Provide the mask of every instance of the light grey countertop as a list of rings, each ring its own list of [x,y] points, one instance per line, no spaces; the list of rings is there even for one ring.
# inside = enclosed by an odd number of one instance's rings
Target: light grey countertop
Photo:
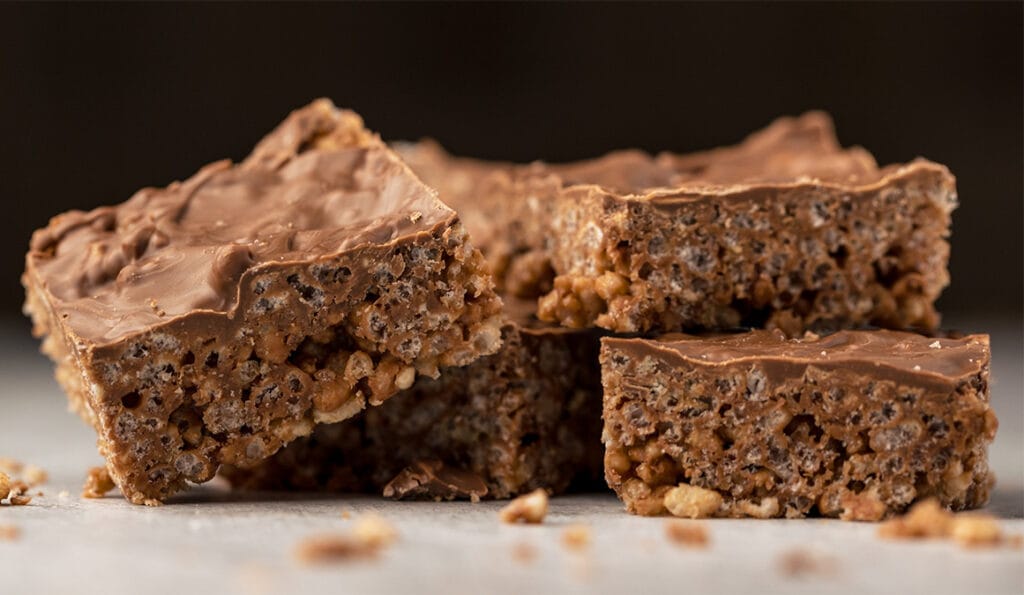
[[[0,542],[0,593],[266,593],[341,592],[364,593],[528,593],[532,592],[661,593],[1024,593],[1024,549],[967,550],[949,542],[897,542],[878,539],[877,525],[818,519],[796,521],[718,520],[704,522],[711,541],[706,549],[681,548],[665,538],[665,520],[629,516],[610,493],[553,498],[547,523],[539,526],[508,526],[497,521],[498,503],[403,503],[367,497],[234,494],[216,486],[198,488],[157,509],[133,506],[114,495],[97,501],[79,498],[86,469],[101,464],[92,430],[66,409],[65,399],[52,377],[51,367],[20,334],[21,326],[7,329],[0,342],[0,453],[47,469],[51,480],[29,506],[0,508],[0,523],[19,526],[20,539]],[[1024,412],[1020,323],[958,325],[993,333],[993,401],[1001,426],[990,456],[999,481],[989,510],[1000,516],[1008,533],[1024,534]],[[397,528],[400,538],[378,558],[322,567],[303,566],[294,557],[295,546],[307,535],[347,531],[354,521],[341,516],[344,509],[354,518],[372,510]],[[587,524],[592,538],[589,547],[573,552],[561,543],[562,532],[571,524]],[[785,558],[810,555],[812,569],[803,574],[786,572]]]

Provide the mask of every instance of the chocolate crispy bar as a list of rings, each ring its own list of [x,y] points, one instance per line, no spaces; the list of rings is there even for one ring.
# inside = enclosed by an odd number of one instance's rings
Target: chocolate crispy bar
[[[188,180],[160,189],[146,188],[121,205],[59,215],[33,235],[23,280],[27,293],[26,308],[75,410],[96,428],[110,474],[129,501],[154,504],[191,483],[209,480],[221,464],[254,464],[321,423],[340,421],[413,385],[418,376],[436,377],[442,366],[463,366],[501,346],[501,307],[481,254],[471,246],[460,221],[353,112],[337,110],[325,99],[293,113],[239,165],[224,161],[208,165]]]
[[[464,214],[474,236],[489,238],[483,249],[503,290],[524,297],[539,297],[539,318],[572,327],[596,326],[620,332],[666,331],[729,328],[740,326],[779,328],[790,334],[868,324],[891,328],[935,328],[940,320],[932,304],[949,281],[947,269],[950,215],[957,203],[954,178],[945,167],[920,159],[905,165],[879,167],[867,150],[839,146],[829,116],[813,111],[798,118],[783,118],[735,146],[687,155],[664,154],[653,157],[638,151],[618,152],[593,160],[564,165],[491,163],[450,157],[431,142],[400,147],[401,154],[426,181],[441,188],[443,199]]]
[[[574,484],[594,483],[601,473],[600,414],[601,400],[597,356],[599,335],[592,331],[577,331],[539,323],[530,316],[531,307],[511,299],[502,349],[463,368],[448,369],[437,379],[423,378],[384,404],[346,422],[318,427],[310,437],[299,439],[272,457],[248,469],[228,468],[223,473],[236,486],[249,489],[286,489],[381,493],[390,498],[443,499],[507,498],[542,487],[558,494]]]
[[[883,331],[841,331],[823,338],[786,339],[778,330],[707,337],[667,336],[657,340],[605,338],[601,349],[606,479],[631,512],[644,515],[794,517],[816,514],[850,520],[877,520],[903,510],[914,501],[930,497],[955,510],[978,507],[986,503],[993,480],[987,465],[987,450],[998,425],[988,400],[989,344],[987,335],[971,335],[961,339],[933,338],[907,332]]]

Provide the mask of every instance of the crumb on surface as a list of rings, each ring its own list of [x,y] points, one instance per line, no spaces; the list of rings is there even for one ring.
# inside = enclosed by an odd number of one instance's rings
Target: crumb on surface
[[[397,540],[398,533],[394,526],[378,515],[370,513],[362,516],[356,520],[352,533],[355,538],[366,546],[379,549],[392,544]]]
[[[91,467],[88,472],[82,493],[82,498],[102,498],[107,493],[116,487],[107,470],[105,467]]]
[[[357,559],[373,558],[379,551],[375,548],[367,547],[351,535],[343,534],[337,535],[318,535],[305,538],[298,545],[295,551],[295,555],[299,562],[306,564],[334,563]]]
[[[300,563],[308,564],[335,563],[358,559],[368,559],[376,557],[382,550],[396,541],[398,536],[396,529],[389,523],[377,515],[369,514],[363,516],[358,520],[350,533],[317,535],[306,538],[299,543],[294,554]]]
[[[29,486],[24,481],[18,480],[11,480],[8,478],[6,490],[6,495],[8,503],[13,506],[20,506],[29,504],[32,500],[32,496],[28,494]]]
[[[349,520],[351,517],[351,512],[346,509],[341,512],[341,518],[344,520]]]
[[[837,569],[836,562],[834,558],[802,548],[785,551],[778,560],[781,573],[786,576],[796,578],[808,576],[830,576],[835,574]]]
[[[32,465],[25,465],[18,461],[8,458],[0,458],[0,501],[5,500],[11,505],[25,505],[31,502],[33,496],[28,493],[30,489],[46,482],[48,478],[47,473],[39,467]],[[35,496],[42,496],[42,491],[37,491]]]
[[[590,529],[587,525],[579,524],[567,526],[562,533],[562,542],[565,547],[571,550],[582,550],[589,546],[591,539],[591,534]]]
[[[989,515],[975,514],[969,514],[955,516],[950,532],[950,538],[964,547],[981,547],[996,546],[1002,544],[1005,539],[998,522],[995,517]]]
[[[885,522],[879,528],[878,533],[880,537],[892,539],[948,539],[956,542],[964,547],[989,547],[1001,545],[1012,547],[1018,542],[1020,536],[1005,536],[997,520],[993,515],[980,513],[954,514],[942,507],[936,499],[930,498],[912,506],[905,515]]]
[[[522,522],[532,524],[542,523],[548,512],[548,494],[544,489],[539,488],[534,491],[516,498],[499,511],[499,518],[506,523],[513,523]]]
[[[14,525],[6,524],[0,524],[0,541],[13,541],[19,539],[21,534],[20,528]]]
[[[704,524],[674,519],[666,522],[665,527],[665,533],[667,538],[673,543],[681,546],[706,548],[710,541],[709,534]]]

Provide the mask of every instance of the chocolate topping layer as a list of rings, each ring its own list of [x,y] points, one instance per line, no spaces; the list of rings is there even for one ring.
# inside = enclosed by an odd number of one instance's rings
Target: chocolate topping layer
[[[162,189],[144,188],[123,205],[61,214],[33,236],[28,260],[48,290],[50,304],[66,326],[82,338],[101,345],[202,311],[234,318],[241,288],[263,271],[316,257],[327,260],[371,244],[381,244],[441,229],[456,217],[388,151],[380,139],[363,129],[361,118],[349,111],[334,112],[325,99],[287,119],[237,167],[224,160],[208,166],[189,179]]]
[[[926,380],[937,385],[956,386],[962,379],[978,374],[987,365],[989,346],[988,335],[971,335],[961,338],[934,338],[912,333],[883,330],[860,331],[844,330],[820,338],[812,335],[802,339],[789,339],[780,331],[758,330],[739,334],[704,337],[675,334],[666,335],[657,340],[608,338],[602,340],[619,349],[629,350],[641,357],[648,355],[673,356],[681,362],[707,366],[757,363],[763,366],[767,374],[792,378],[795,369],[810,366],[822,369],[847,369],[897,381],[912,377],[919,383]]]

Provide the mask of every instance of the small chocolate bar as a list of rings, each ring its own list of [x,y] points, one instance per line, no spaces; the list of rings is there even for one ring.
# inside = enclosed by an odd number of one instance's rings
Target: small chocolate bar
[[[879,169],[870,154],[860,148],[842,149],[836,141],[830,120],[824,114],[810,113],[796,119],[783,118],[734,147],[686,156],[661,155],[658,160],[678,172],[671,188],[634,190],[630,193],[594,186],[568,187],[550,207],[551,268],[556,272],[552,291],[539,300],[539,318],[574,327],[593,325],[622,332],[733,328],[737,326],[779,328],[794,337],[805,330],[833,329],[869,324],[890,328],[935,328],[940,320],[932,304],[949,280],[947,269],[950,214],[957,204],[954,178],[944,166],[922,160]]]
[[[131,502],[155,504],[192,482],[208,481],[221,463],[254,464],[293,439],[310,433],[315,424],[342,420],[413,385],[417,376],[437,376],[440,367],[465,365],[501,346],[501,304],[481,254],[471,246],[456,213],[444,205],[377,136],[367,131],[358,116],[321,99],[293,113],[239,165],[224,161],[206,166],[188,180],[161,189],[145,188],[122,205],[61,214],[33,236],[23,279],[27,294],[26,308],[74,408],[96,428],[110,474]]]
[[[433,142],[401,146],[398,152],[464,218],[473,237],[486,238],[483,248],[502,290],[523,297],[539,297],[539,318],[575,328],[596,326],[619,332],[669,331],[747,327],[781,328],[794,337],[806,330],[826,330],[869,324],[889,328],[935,329],[940,320],[932,304],[948,282],[948,238],[952,211],[957,203],[954,178],[944,166],[922,160],[880,168],[864,148],[841,148],[828,115],[814,111],[797,118],[782,118],[735,146],[686,155],[648,155],[639,151],[616,152],[594,160],[561,165],[496,163],[450,157]]]
[[[539,323],[530,316],[530,305],[508,300],[509,320],[503,328],[504,345],[498,353],[482,358],[463,368],[448,369],[437,379],[421,378],[407,391],[349,421],[318,427],[310,437],[297,440],[269,459],[249,469],[227,468],[223,474],[236,486],[248,489],[326,490],[344,492],[376,492],[392,498],[462,499],[507,498],[541,487],[556,493],[597,480],[601,473],[600,372],[598,368],[598,334],[592,331],[577,331]]]
[[[643,515],[671,514],[689,517],[799,517],[814,515],[873,521],[901,511],[915,501],[932,496],[954,511],[985,505],[993,482],[987,463],[987,447],[994,437],[998,423],[987,398],[990,356],[988,335],[971,335],[960,339],[927,337],[911,333],[880,331],[843,331],[821,338],[786,339],[779,330],[704,337],[670,335],[658,340],[603,338],[601,352],[606,479],[631,512]]]

